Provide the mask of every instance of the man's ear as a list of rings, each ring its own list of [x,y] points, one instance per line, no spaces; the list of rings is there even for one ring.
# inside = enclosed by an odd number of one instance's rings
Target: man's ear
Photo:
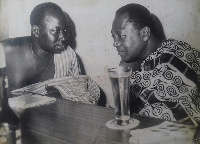
[[[35,37],[39,37],[39,27],[35,25],[33,25],[31,29],[32,32]]]
[[[150,38],[151,32],[149,27],[147,26],[145,26],[140,32],[141,39],[142,37],[144,41],[146,41]]]

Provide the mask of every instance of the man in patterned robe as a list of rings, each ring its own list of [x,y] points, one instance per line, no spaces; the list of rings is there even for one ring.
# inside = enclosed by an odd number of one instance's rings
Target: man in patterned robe
[[[199,53],[188,44],[184,42],[171,39],[167,40],[160,40],[156,35],[156,29],[150,12],[144,7],[138,4],[129,4],[117,10],[113,23],[111,32],[114,40],[114,45],[117,49],[118,53],[121,57],[122,60],[120,64],[122,66],[130,66],[135,70],[131,76],[130,103],[131,112],[142,114],[147,116],[159,118],[167,120],[182,122],[188,120],[197,126],[200,121],[200,98],[199,94],[200,90],[199,79],[200,70],[199,59]]]

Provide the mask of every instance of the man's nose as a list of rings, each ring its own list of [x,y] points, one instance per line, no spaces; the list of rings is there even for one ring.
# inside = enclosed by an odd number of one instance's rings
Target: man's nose
[[[118,40],[114,40],[113,46],[115,47],[119,47],[121,44]]]
[[[65,41],[67,39],[66,36],[65,37],[62,31],[60,31],[59,35],[59,39]]]

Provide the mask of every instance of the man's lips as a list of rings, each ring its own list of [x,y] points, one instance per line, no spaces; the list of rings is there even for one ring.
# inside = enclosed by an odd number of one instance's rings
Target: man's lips
[[[67,48],[67,44],[58,44],[60,45],[56,45],[55,48],[58,49],[63,49]]]
[[[56,49],[62,49],[66,46],[62,45],[58,45],[57,44]]]
[[[57,49],[62,49],[67,47],[68,45],[66,41],[62,41],[62,42],[57,43],[55,47]]]

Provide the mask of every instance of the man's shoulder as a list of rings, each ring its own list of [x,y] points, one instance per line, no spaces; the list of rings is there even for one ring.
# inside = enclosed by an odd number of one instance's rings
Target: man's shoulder
[[[67,50],[65,51],[74,52],[75,52],[74,49],[72,49],[68,44]]]
[[[74,55],[75,54],[75,50],[73,49],[68,45],[67,49],[66,50],[61,53],[63,54]]]
[[[24,36],[26,37],[22,37],[10,38],[6,39],[0,42],[4,47],[8,47],[6,46],[12,47],[21,46],[26,44],[30,44],[31,38],[30,36]]]
[[[172,39],[167,39],[169,40],[164,40],[162,43],[162,47],[168,49],[185,50],[191,50],[192,49],[191,45],[184,41]]]

